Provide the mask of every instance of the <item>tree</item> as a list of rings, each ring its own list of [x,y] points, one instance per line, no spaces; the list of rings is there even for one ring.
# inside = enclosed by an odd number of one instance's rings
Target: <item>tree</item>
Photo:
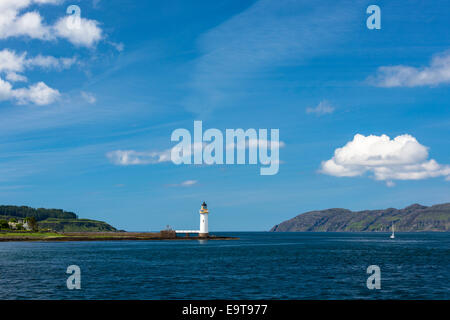
[[[9,229],[9,225],[7,221],[5,220],[0,220],[0,229]]]
[[[32,231],[38,231],[38,225],[35,218],[33,217],[29,217],[31,218],[27,218],[27,221],[28,225]]]

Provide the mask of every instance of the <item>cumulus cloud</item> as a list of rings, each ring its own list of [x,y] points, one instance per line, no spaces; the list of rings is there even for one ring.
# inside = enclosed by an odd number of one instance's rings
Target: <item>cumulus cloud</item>
[[[373,173],[373,177],[377,180],[387,181],[389,186],[393,186],[393,180],[417,180],[441,176],[449,178],[450,174],[450,166],[437,163],[434,159],[428,159],[428,148],[419,143],[413,136],[406,134],[398,136],[393,139],[386,135],[377,136],[373,135],[367,136],[356,134],[353,139],[344,146],[335,150],[333,157],[329,160],[322,162],[320,171],[325,174],[340,177],[352,177],[364,175],[366,173]]]
[[[23,88],[12,90],[12,97],[16,99],[19,104],[24,104],[31,103],[42,106],[42,105],[46,105],[50,104],[54,102],[59,98],[60,94],[58,90],[49,87],[43,82],[39,82],[33,85],[32,85],[27,88]]]
[[[330,114],[334,112],[335,108],[332,106],[326,101],[322,101],[315,107],[309,107],[306,109],[306,113],[309,114],[315,114],[319,116],[327,114]]]
[[[117,165],[127,166],[130,165],[136,165],[153,164],[171,161],[171,157],[170,150],[163,151],[145,152],[140,152],[132,150],[117,150],[106,153],[106,157],[113,163]]]
[[[39,82],[28,87],[27,88],[13,89],[11,83],[0,78],[0,101],[5,100],[15,100],[19,104],[25,104],[32,103],[40,106],[50,104],[54,102],[59,98],[60,94],[58,90],[49,87],[43,82]]]
[[[0,39],[5,39],[10,37],[25,36],[37,39],[46,40],[50,40],[54,38],[51,31],[51,28],[43,23],[42,18],[37,11],[26,12],[21,14],[21,11],[33,4],[58,4],[62,2],[61,0],[2,0],[0,3]]]
[[[383,66],[378,68],[376,74],[368,78],[368,82],[380,87],[406,87],[429,86],[435,86],[441,84],[446,84],[450,83],[450,51],[447,52],[434,56],[431,61],[429,66],[419,68],[401,65],[393,66]]]
[[[58,20],[54,27],[55,32],[58,36],[66,39],[73,44],[77,46],[83,46],[90,47],[97,43],[102,37],[102,31],[99,27],[99,22],[83,18],[79,18],[79,24],[76,26],[71,26],[72,21],[72,17],[67,16]]]
[[[6,39],[12,37],[26,36],[34,39],[47,40],[52,40],[56,38],[64,38],[76,46],[83,46],[90,47],[96,44],[102,37],[102,32],[97,21],[84,18],[80,18],[80,24],[76,27],[71,27],[70,23],[74,17],[68,16],[59,19],[54,26],[45,24],[42,17],[38,11],[23,12],[25,9],[34,4],[42,5],[47,4],[60,4],[64,0],[0,0],[0,39]]]
[[[13,51],[7,49],[3,49],[5,50],[0,51],[0,72],[21,72],[24,70],[25,60],[26,53],[18,54],[17,54]]]
[[[0,40],[15,37],[25,37],[47,41],[62,38],[77,46],[92,47],[103,37],[99,22],[81,17],[79,20],[70,15],[64,15],[53,25],[46,24],[38,10],[40,5],[56,5],[61,4],[66,0],[0,0]],[[51,56],[39,55],[30,58],[26,52],[18,53],[8,49],[2,49],[0,53],[0,101],[11,100],[19,104],[26,104],[30,103],[38,105],[50,104],[57,100],[60,95],[59,91],[50,87],[42,81],[30,85],[22,88],[15,88],[12,83],[25,82],[29,81],[23,73],[27,70],[37,68],[60,71],[69,68],[77,62],[77,57],[67,57],[59,58]],[[84,97],[90,103],[94,103],[96,98],[92,95]],[[73,21],[81,23],[74,25]]]
[[[52,56],[46,56],[40,55],[28,58],[26,52],[18,54],[14,51],[7,49],[0,50],[0,76],[5,75],[5,80],[0,78],[1,89],[0,100],[12,100],[19,104],[26,104],[30,103],[38,105],[45,105],[53,103],[59,98],[60,94],[58,90],[51,88],[42,81],[31,85],[25,88],[20,88],[14,89],[11,82],[27,82],[27,78],[22,73],[28,69],[38,67],[44,69],[55,69],[60,70],[68,68],[76,62],[76,58],[56,58]]]

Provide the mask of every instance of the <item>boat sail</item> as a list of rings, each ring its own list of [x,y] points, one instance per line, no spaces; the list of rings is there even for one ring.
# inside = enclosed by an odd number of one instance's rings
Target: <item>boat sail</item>
[[[392,233],[390,237],[390,239],[394,239],[395,237],[395,233],[394,222],[392,225]]]

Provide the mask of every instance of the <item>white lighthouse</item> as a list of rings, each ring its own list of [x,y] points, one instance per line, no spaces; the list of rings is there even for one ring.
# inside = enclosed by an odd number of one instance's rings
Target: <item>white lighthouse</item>
[[[199,237],[203,237],[206,238],[209,236],[208,225],[208,215],[209,213],[206,202],[203,202],[199,211],[200,215],[200,226],[199,230],[175,230],[176,234],[186,234],[186,237],[189,237],[189,234],[198,234]]]
[[[208,235],[208,216],[209,212],[207,206],[207,205],[204,201],[199,211],[200,215],[200,225],[199,236],[202,237],[207,237]]]

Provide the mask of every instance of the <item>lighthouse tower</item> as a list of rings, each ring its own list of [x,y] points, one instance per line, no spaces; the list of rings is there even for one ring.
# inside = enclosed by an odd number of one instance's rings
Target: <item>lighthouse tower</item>
[[[199,211],[200,215],[200,224],[199,237],[207,237],[208,235],[208,216],[209,212],[207,206],[207,205],[204,201]]]

